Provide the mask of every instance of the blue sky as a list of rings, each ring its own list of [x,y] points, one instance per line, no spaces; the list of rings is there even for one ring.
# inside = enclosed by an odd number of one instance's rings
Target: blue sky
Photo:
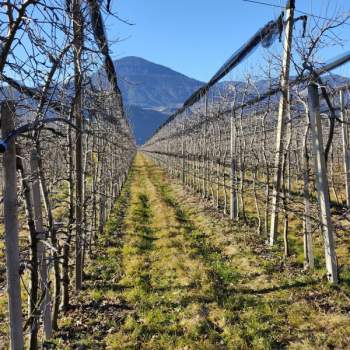
[[[205,81],[209,79],[226,59],[261,27],[268,21],[277,17],[281,9],[256,4],[248,3],[241,0],[115,0],[113,6],[114,11],[122,18],[134,23],[134,26],[128,26],[111,17],[107,20],[107,28],[109,40],[113,42],[113,58],[120,58],[126,56],[139,56],[154,62],[162,64],[196,79]],[[296,0],[296,8],[317,15],[330,17],[337,11],[350,11],[350,0]],[[350,49],[350,25],[345,25],[336,33],[347,41],[344,48],[338,47],[325,50],[324,55],[326,60]],[[284,5],[286,0],[261,0],[276,5]],[[344,74],[348,75],[349,67]],[[252,58],[258,60],[258,57]]]

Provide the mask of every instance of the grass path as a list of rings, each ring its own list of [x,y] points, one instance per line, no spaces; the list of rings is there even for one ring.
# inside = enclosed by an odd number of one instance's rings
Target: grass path
[[[198,198],[186,192],[149,159],[139,154],[136,158],[131,174],[104,233],[99,239],[95,258],[89,262],[84,290],[76,301],[75,305],[61,322],[59,348],[68,349],[281,349],[346,349],[350,343],[349,302],[349,287],[330,288],[318,273],[307,274],[292,266],[286,266],[276,253],[269,251],[260,237],[247,228],[234,226],[226,219],[212,212],[203,204],[198,204]]]

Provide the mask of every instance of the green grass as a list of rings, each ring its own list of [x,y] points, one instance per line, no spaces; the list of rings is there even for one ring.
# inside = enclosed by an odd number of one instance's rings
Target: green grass
[[[322,247],[316,239],[317,268],[314,273],[302,272],[302,252],[301,237],[291,236],[291,249],[296,258],[292,257],[286,262],[281,252],[280,243],[272,250],[268,250],[263,244],[263,239],[247,226],[232,227],[228,219],[213,217],[204,217],[196,214],[203,211],[203,207],[197,210],[198,199],[194,197],[189,201],[189,195],[184,193],[179,185],[170,185],[174,190],[167,202],[176,207],[177,218],[182,222],[186,222],[189,227],[188,238],[192,243],[192,254],[200,256],[213,275],[212,281],[218,281],[217,295],[230,319],[234,320],[234,327],[228,326],[229,339],[235,343],[232,348],[278,348],[286,346],[297,348],[325,348],[323,342],[334,344],[339,347],[344,347],[349,338],[349,329],[346,325],[346,309],[339,307],[343,303],[347,304],[349,292],[347,274],[341,270],[342,282],[335,292],[324,278]],[[305,314],[311,319],[315,318],[317,325],[313,327],[316,337],[309,337],[301,328],[308,324]],[[294,308],[290,308],[291,298],[295,298],[295,304],[299,306],[295,314],[302,314],[298,321],[292,325],[285,321],[293,318]],[[333,311],[327,318],[319,308],[321,304],[329,306]],[[225,257],[225,253],[236,245],[235,253]],[[291,231],[296,230],[296,220],[291,221]],[[339,325],[346,336],[341,339]],[[314,300],[314,289],[318,296]],[[294,336],[289,336],[292,328]],[[248,205],[247,210],[254,211]],[[193,218],[189,224],[188,218]]]
[[[86,287],[75,302],[84,309],[74,310],[61,319],[62,330],[57,339],[58,349],[73,348],[79,344],[94,349],[317,349],[346,348],[350,341],[350,328],[348,320],[349,270],[341,269],[342,285],[332,288],[323,277],[322,258],[315,272],[304,272],[300,267],[299,259],[300,251],[297,239],[291,246],[295,256],[286,261],[283,257],[278,246],[272,250],[266,247],[263,237],[248,225],[234,225],[225,217],[215,214],[203,204],[199,204],[198,198],[184,191],[181,185],[168,178],[162,170],[144,156],[138,155],[127,184],[99,241],[94,259],[88,262]]]

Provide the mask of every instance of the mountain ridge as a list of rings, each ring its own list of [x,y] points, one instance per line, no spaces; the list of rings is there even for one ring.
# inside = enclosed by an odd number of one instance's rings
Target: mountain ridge
[[[128,109],[129,118],[134,128],[136,140],[138,144],[143,144],[164,121],[182,105],[186,99],[205,83],[189,77],[163,65],[155,63],[143,58],[135,56],[127,56],[115,61],[115,63],[119,78],[119,83],[122,93],[124,102]],[[210,98],[220,96],[231,95],[229,86],[234,86],[237,93],[237,100],[240,101],[246,85],[244,81],[220,81],[211,91]],[[324,79],[331,86],[337,86],[349,80],[349,78],[335,75],[330,76],[325,76]],[[268,90],[271,82],[263,79],[256,82],[256,87],[259,92],[263,93]],[[255,92],[251,90],[247,97],[254,98]],[[274,82],[278,85],[278,79]]]
[[[161,65],[133,56],[127,56],[115,62],[119,77],[119,84],[123,95],[124,101],[127,105],[136,105],[145,108],[150,108],[159,110],[171,107],[175,108],[180,106],[187,97],[194,91],[204,84],[204,83],[188,77],[183,74]]]
[[[168,67],[137,56],[127,56],[114,61],[119,79],[118,83],[121,91],[126,111],[134,130],[135,137],[138,144],[142,144],[151,136],[155,129],[165,121],[176,109],[180,107],[187,98],[204,83],[195,79],[189,77]],[[105,88],[109,86],[104,69],[102,67],[93,75],[92,80],[96,83]]]

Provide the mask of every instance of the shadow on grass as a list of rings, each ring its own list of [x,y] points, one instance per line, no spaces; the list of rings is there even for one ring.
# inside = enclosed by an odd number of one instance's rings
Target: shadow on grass
[[[300,281],[296,281],[293,283],[284,284],[271,287],[267,288],[256,289],[246,288],[229,288],[227,292],[234,293],[251,294],[255,295],[271,293],[276,291],[289,290],[287,289],[301,288],[318,284],[320,283],[321,279],[316,279],[318,280],[314,280],[305,282]]]
[[[83,303],[72,305],[68,308],[68,311],[77,310],[85,311],[88,310],[94,310],[104,312],[102,311],[109,310],[133,310],[133,307],[124,302],[116,303],[106,303],[101,300],[97,301],[93,300],[93,301],[87,303]]]

